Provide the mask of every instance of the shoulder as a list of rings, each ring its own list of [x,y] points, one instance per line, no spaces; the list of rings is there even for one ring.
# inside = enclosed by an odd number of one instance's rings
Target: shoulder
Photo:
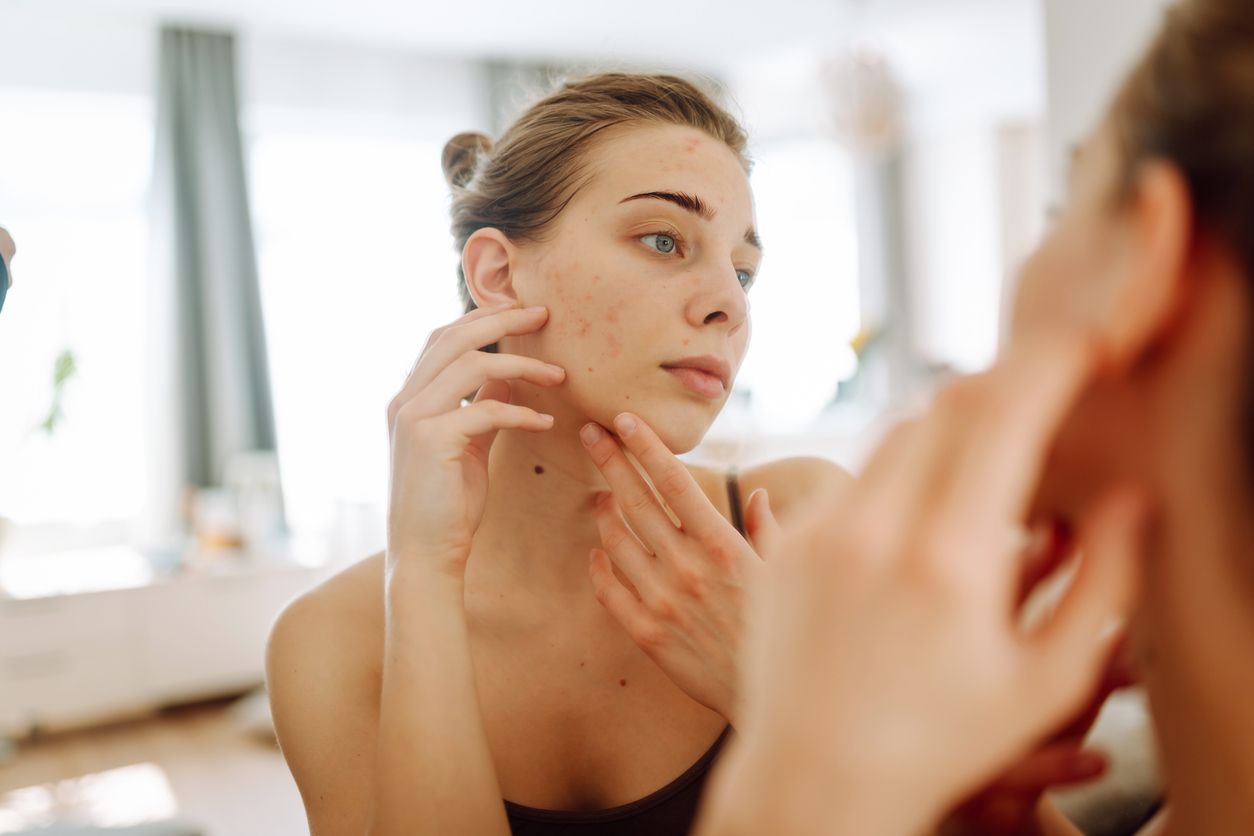
[[[767,491],[772,509],[779,520],[787,518],[810,497],[828,494],[850,484],[853,477],[845,470],[829,460],[817,457],[796,457],[772,461],[740,471],[737,475],[741,507],[747,504],[751,494],[761,487]],[[730,474],[724,471],[688,464],[689,471],[716,508],[730,519],[731,515],[727,485]]]
[[[852,483],[853,477],[843,468],[829,460],[817,457],[795,457],[773,461],[744,470],[739,477],[743,501],[747,502],[750,495],[759,488],[767,490],[771,506],[777,517],[782,519],[789,516],[808,499],[842,489]]]
[[[383,607],[381,556],[362,560],[291,601],[275,619],[266,648],[266,678],[276,735],[281,749],[304,800],[313,833],[359,832],[366,813],[374,753],[381,670]]]
[[[328,651],[344,650],[361,659],[364,642],[381,640],[383,617],[382,555],[375,555],[352,565],[295,598],[284,607],[272,626],[267,648],[268,673],[288,674],[298,667],[306,670],[306,655],[321,659]],[[270,670],[276,662],[280,667]]]

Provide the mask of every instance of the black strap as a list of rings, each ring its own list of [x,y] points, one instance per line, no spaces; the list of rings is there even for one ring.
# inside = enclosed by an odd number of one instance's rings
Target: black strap
[[[733,525],[741,535],[747,538],[741,503],[741,496],[737,472],[733,470],[727,475],[727,490]]]

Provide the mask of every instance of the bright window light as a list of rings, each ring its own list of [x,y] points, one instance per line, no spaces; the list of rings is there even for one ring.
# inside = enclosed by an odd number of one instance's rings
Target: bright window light
[[[144,388],[148,226],[146,202],[152,162],[153,106],[143,97],[0,89],[0,223],[12,231],[19,251],[12,268],[16,281],[0,319],[0,515],[23,531],[100,527],[122,540],[141,512],[146,490]],[[36,428],[54,412],[53,376],[56,359],[71,351],[75,370],[66,383],[52,433]]]
[[[736,386],[750,393],[753,431],[768,434],[805,430],[834,398],[839,380],[849,377],[857,366],[848,344],[859,328],[858,257],[853,178],[849,159],[836,143],[820,140],[775,142],[754,151],[753,185],[759,229],[765,249],[764,265],[750,296],[754,334]]]
[[[289,520],[295,533],[326,533],[349,507],[385,508],[388,482],[386,406],[400,387],[431,330],[461,315],[455,281],[455,260],[447,213],[448,192],[440,165],[441,143],[355,136],[344,134],[259,131],[251,140],[250,162],[259,266],[271,366],[280,460]],[[310,121],[325,127],[325,114]]]

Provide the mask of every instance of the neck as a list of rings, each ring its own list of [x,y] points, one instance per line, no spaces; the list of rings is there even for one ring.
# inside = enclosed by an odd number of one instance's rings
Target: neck
[[[1208,293],[1206,328],[1194,328],[1176,372],[1149,411],[1162,417],[1151,449],[1155,449],[1160,515],[1145,568],[1145,581],[1137,627],[1142,646],[1143,672],[1158,734],[1171,811],[1173,833],[1248,833],[1254,818],[1254,715],[1249,709],[1254,680],[1254,490],[1244,449],[1245,331],[1242,315],[1246,301],[1234,292],[1238,282],[1220,282]]]
[[[1144,640],[1144,678],[1153,712],[1175,833],[1246,834],[1254,820],[1254,717],[1248,708],[1254,689],[1254,584],[1248,574],[1254,558],[1254,529],[1245,519],[1250,505],[1199,502],[1178,506],[1174,516],[1164,519],[1147,570],[1142,629]]]
[[[593,513],[593,495],[608,488],[577,436],[585,420],[559,414],[552,430],[538,434],[502,430],[493,444],[489,464],[489,486],[484,518],[476,535],[467,580],[503,581],[510,586],[552,594],[585,595],[589,597],[588,553],[601,544]]]

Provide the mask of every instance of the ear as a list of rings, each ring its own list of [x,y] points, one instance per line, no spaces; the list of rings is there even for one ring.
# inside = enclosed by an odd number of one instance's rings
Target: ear
[[[1192,200],[1183,173],[1174,164],[1159,160],[1149,160],[1141,166],[1126,207],[1126,234],[1123,276],[1115,294],[1113,315],[1108,321],[1107,337],[1111,360],[1117,367],[1125,367],[1136,360],[1163,330],[1179,306],[1184,291],[1193,234]]]
[[[513,282],[513,270],[517,257],[517,249],[500,230],[493,228],[482,228],[473,233],[467,241],[462,251],[462,266],[469,292],[476,305],[481,308],[504,303],[513,303],[519,301]]]

